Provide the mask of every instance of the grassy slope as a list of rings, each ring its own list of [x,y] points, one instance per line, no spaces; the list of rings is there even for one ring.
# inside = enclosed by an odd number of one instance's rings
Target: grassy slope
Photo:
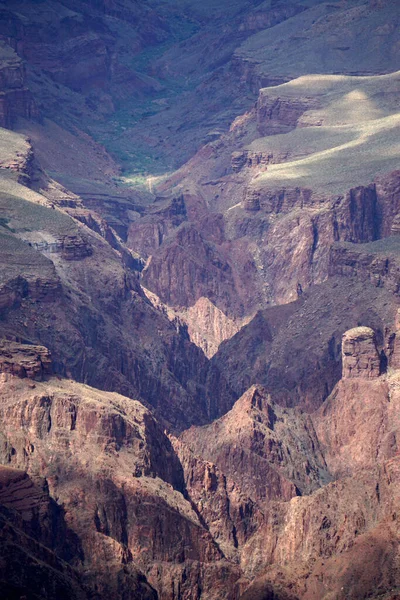
[[[320,76],[305,76],[283,85],[263,90],[267,97],[278,98],[307,97],[318,101],[320,108],[308,111],[302,116],[296,129],[286,134],[266,137],[254,141],[248,148],[253,151],[270,151],[275,154],[289,152],[289,161],[269,166],[267,171],[258,176],[255,183],[264,187],[273,188],[284,186],[310,188],[317,191],[329,194],[341,193],[352,187],[372,181],[376,175],[398,168],[400,155],[400,114],[397,100],[400,87],[400,71],[391,75],[371,77]]]

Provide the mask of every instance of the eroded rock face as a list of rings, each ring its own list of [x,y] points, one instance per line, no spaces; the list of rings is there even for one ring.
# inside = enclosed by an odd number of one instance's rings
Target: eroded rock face
[[[38,117],[39,113],[37,105],[31,92],[27,87],[25,67],[22,60],[13,50],[9,45],[2,41],[0,41],[0,87],[1,91],[0,98],[0,127],[12,128],[18,118],[24,118],[29,119]]]
[[[308,411],[316,410],[329,395],[342,375],[342,360],[341,347],[343,334],[357,323],[373,328],[376,332],[380,350],[385,347],[395,329],[394,324],[397,312],[397,300],[386,287],[377,286],[368,280],[364,282],[336,276],[302,294],[296,302],[266,309],[260,312],[232,338],[223,343],[212,360],[221,367],[238,394],[243,394],[247,388],[256,383],[262,383],[277,403],[288,406],[299,406]],[[390,362],[390,349],[387,353]]]
[[[200,349],[190,342],[186,328],[172,323],[146,299],[138,281],[138,273],[132,269],[133,255],[128,251],[122,252],[122,241],[115,250],[107,240],[76,221],[60,209],[49,207],[42,195],[34,194],[44,206],[15,197],[11,207],[4,196],[2,202],[11,225],[0,237],[3,261],[1,265],[0,306],[2,311],[1,330],[4,336],[8,335],[45,345],[52,353],[56,373],[84,380],[104,389],[116,389],[158,407],[167,420],[173,417],[177,432],[193,423],[206,422],[211,415],[221,414],[220,395],[214,391],[222,386],[227,408],[233,404],[234,396],[222,374],[209,362]],[[180,397],[175,410],[167,408],[170,402],[174,403]],[[191,394],[208,399],[190,401]],[[192,385],[193,376],[197,382]]]
[[[168,439],[150,412],[139,403],[115,394],[109,394],[65,380],[51,379],[45,383],[36,382],[34,390],[24,380],[13,378],[1,384],[1,422],[8,425],[1,429],[1,463],[40,475],[47,479],[51,496],[63,507],[68,528],[75,534],[82,547],[83,554],[74,558],[80,577],[89,587],[96,586],[96,599],[128,594],[128,598],[154,598],[155,594],[140,573],[144,573],[149,581],[157,590],[160,598],[170,599],[185,594],[189,599],[197,600],[206,592],[210,598],[230,598],[238,575],[237,568],[225,560],[222,553],[185,496],[185,483],[180,462]]]
[[[172,443],[182,465],[188,497],[201,518],[206,524],[215,541],[226,557],[236,563],[239,557],[240,549],[251,537],[264,520],[263,514],[256,502],[247,495],[248,490],[243,490],[239,484],[213,463],[206,460],[192,450],[185,440],[173,438]]]
[[[372,379],[380,376],[380,357],[376,346],[375,333],[371,328],[365,327],[356,327],[344,333],[342,344],[342,378],[368,378]]]
[[[47,348],[39,346],[32,346],[3,341],[0,344],[0,373],[15,375],[22,378],[26,377],[30,379],[37,379],[41,380],[45,375],[49,375],[52,371],[51,364],[51,358],[50,353]]]
[[[81,581],[78,573],[69,562],[73,556],[77,561],[81,553],[81,548],[66,526],[62,509],[50,498],[46,482],[42,479],[29,477],[26,472],[5,466],[0,466],[0,527],[2,542],[0,552],[0,584],[2,597],[11,599],[23,597],[29,598],[35,595],[48,599],[55,597],[62,599],[87,600],[87,590]]]
[[[375,589],[380,590],[374,598],[387,592],[388,597],[396,597],[399,581],[398,569],[394,566],[398,560],[399,524],[395,507],[400,500],[398,483],[396,479],[399,466],[398,453],[399,423],[399,371],[378,377],[343,377],[323,406],[309,417],[313,424],[312,430],[333,481],[306,495],[270,505],[266,519],[241,550],[241,567],[249,578],[256,578],[242,597],[247,599],[292,597],[310,600],[333,597],[357,599]],[[351,339],[361,345],[367,343],[375,349],[373,329],[368,328],[356,328],[343,336],[343,352]],[[371,562],[371,569],[365,570],[365,561]]]
[[[396,314],[394,330],[392,334],[389,339],[388,347],[389,361],[390,366],[396,369],[400,369],[400,339],[399,341],[400,333],[400,312],[399,308]]]
[[[229,476],[240,489],[261,505],[267,505],[274,500],[288,501],[299,493],[309,493],[329,477],[310,422],[307,416],[298,416],[293,412],[275,405],[265,390],[259,386],[253,386],[237,401],[232,410],[223,417],[211,424],[200,429],[192,428],[182,434],[182,439],[193,451],[197,455],[214,462],[221,471]]]
[[[188,333],[192,342],[202,349],[207,357],[210,358],[215,355],[221,343],[236,334],[248,319],[230,319],[207,298],[202,297],[191,307],[185,310],[180,310],[179,315],[188,326]]]
[[[269,98],[267,90],[263,90],[260,94],[256,106],[257,124],[258,130],[261,136],[285,133],[290,130],[295,128],[300,117],[310,106],[310,99],[291,99],[275,97]]]

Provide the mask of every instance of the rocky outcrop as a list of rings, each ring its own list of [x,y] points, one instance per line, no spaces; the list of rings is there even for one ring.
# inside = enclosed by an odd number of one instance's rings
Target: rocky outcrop
[[[261,208],[260,199],[260,195],[258,191],[254,189],[246,189],[245,191],[244,198],[242,204],[243,209],[247,211],[254,212],[258,212]]]
[[[62,239],[61,244],[61,255],[63,259],[68,260],[79,260],[91,255],[93,251],[86,240],[79,236],[67,236]]]
[[[299,493],[309,493],[329,478],[309,417],[298,416],[290,410],[282,409],[274,404],[264,388],[253,386],[237,401],[232,410],[220,419],[201,429],[191,428],[182,434],[182,441],[189,446],[195,454],[214,462],[219,469],[233,480],[238,488],[250,496],[253,501],[265,506],[274,500],[288,501]]]
[[[344,333],[342,343],[342,377],[346,379],[349,378],[377,378],[380,374],[380,357],[377,349],[374,331],[370,328],[366,327],[356,327]]]
[[[247,491],[242,489],[233,479],[226,475],[214,464],[195,454],[185,442],[180,439],[173,438],[172,443],[182,465],[187,496],[200,518],[206,525],[213,538],[226,557],[236,563],[239,557],[240,549],[251,537],[264,520],[262,512],[255,501],[247,497]]]
[[[20,58],[6,42],[0,40],[0,127],[11,128],[15,123],[16,119],[20,117],[28,119],[35,118],[39,116],[37,105],[30,90],[27,88],[26,79],[25,66]]]
[[[399,244],[397,235],[371,244],[367,244],[360,246],[356,246],[352,244],[337,244],[333,245],[330,251],[329,264],[329,275],[339,275],[346,278],[356,277],[365,281],[369,281],[374,285],[378,287],[384,287],[389,290],[392,294],[397,295],[400,288],[398,251],[399,253]]]
[[[400,369],[400,309],[398,309],[396,315],[395,322],[393,330],[389,336],[388,343],[387,351],[389,363],[390,366],[396,369]]]
[[[52,263],[29,245],[17,239],[11,235],[0,235],[0,242],[3,260],[0,269],[0,311],[18,308],[24,300],[35,302],[54,302],[61,298],[61,283]],[[22,270],[21,265],[26,265]]]
[[[164,303],[178,308],[193,306],[199,298],[206,297],[226,314],[230,312],[227,307],[233,304],[238,307],[237,311],[240,315],[241,303],[241,298],[232,298],[231,290],[241,285],[241,292],[245,294],[245,282],[239,282],[235,277],[234,269],[224,255],[223,248],[219,249],[213,241],[206,238],[194,224],[183,224],[178,230],[175,236],[160,248],[159,252],[153,255],[143,272],[142,277],[143,285],[158,295]]]
[[[239,172],[245,167],[251,169],[257,169],[257,171],[267,170],[267,164],[284,162],[284,161],[287,156],[280,154],[276,156],[271,152],[243,150],[241,151],[236,151],[232,153],[231,162],[231,167],[233,172]]]
[[[385,462],[383,468],[377,468],[353,478],[344,478],[330,484],[309,497],[295,499],[278,507],[270,525],[260,530],[247,545],[245,559],[242,564],[256,573],[264,561],[267,566],[260,569],[266,574],[258,581],[268,589],[268,585],[276,585],[283,591],[308,600],[327,599],[334,593],[342,600],[349,597],[355,600],[362,594],[370,593],[377,586],[383,592],[390,592],[397,589],[399,584],[397,569],[392,569],[397,559],[396,540],[398,536],[398,526],[396,520],[392,520],[393,505],[398,503],[398,487],[394,479],[399,468],[398,459]],[[371,563],[371,570],[365,571],[365,560]]]
[[[129,227],[128,234],[126,243],[129,248],[137,252],[146,259],[151,255],[160,247],[164,240],[184,222],[187,220],[187,209],[184,196],[180,196],[169,201],[161,201],[161,206],[154,205],[151,210],[151,214],[135,221]]]
[[[306,209],[321,203],[312,199],[312,190],[299,188],[293,189],[284,189],[277,191],[258,189],[252,186],[246,189],[243,204],[244,210],[256,210],[251,206],[256,206],[268,214],[286,214],[295,209]]]
[[[50,354],[47,348],[39,346],[32,346],[3,341],[0,344],[0,373],[14,375],[22,378],[26,377],[30,379],[42,380],[44,376],[51,374],[51,359]]]
[[[309,110],[312,103],[311,99],[277,97],[269,94],[267,89],[261,91],[256,106],[256,110],[257,128],[260,136],[264,136],[285,133],[295,128],[299,119],[306,110]]]
[[[192,306],[185,310],[178,311],[179,316],[188,327],[188,333],[192,342],[202,349],[207,357],[210,358],[216,353],[221,343],[235,335],[250,318],[242,320],[238,319],[234,320],[228,317],[207,298],[202,297]]]
[[[26,118],[26,119],[37,118],[39,114],[36,104],[30,90],[26,89],[10,90],[0,93],[0,127],[11,128],[19,117]]]
[[[241,564],[247,574],[262,571],[266,573],[250,586],[243,598],[262,597],[263,589],[265,594],[293,593],[295,597],[310,600],[330,597],[333,592],[339,598],[358,598],[369,590],[377,588],[382,592],[395,595],[399,585],[398,572],[393,566],[397,560],[398,521],[393,511],[399,500],[399,490],[395,479],[399,468],[398,451],[398,435],[400,424],[398,417],[399,389],[399,372],[395,371],[379,377],[358,376],[349,378],[344,363],[344,376],[322,407],[310,415],[319,449],[334,480],[308,496],[295,498],[275,506],[267,524],[263,524],[243,549]],[[357,344],[359,353],[365,358],[369,354],[376,356],[373,329],[358,327],[343,335],[343,352],[346,357],[349,344],[353,355]],[[361,578],[366,560],[374,566]],[[365,374],[370,372],[368,359],[364,366]]]
[[[243,151],[236,151],[232,153],[231,160],[231,167],[234,172],[236,172],[240,171],[245,164],[247,164],[247,152]]]
[[[375,181],[375,186],[377,197],[377,201],[379,214],[377,219],[380,231],[380,237],[388,237],[391,233],[398,234],[398,216],[400,212],[400,171],[396,170],[386,175],[377,177]]]
[[[192,306],[201,296],[206,297],[230,318],[248,316],[267,304],[280,304],[296,300],[300,290],[304,292],[313,284],[323,282],[330,273],[343,273],[332,267],[331,247],[336,242],[352,242],[351,251],[358,252],[357,245],[376,241],[381,234],[380,211],[386,200],[378,197],[375,184],[351,188],[346,194],[327,197],[309,188],[295,187],[269,188],[256,178],[250,185],[237,185],[235,178],[225,184],[238,202],[223,213],[212,213],[207,217],[195,218],[170,231],[167,238],[159,235],[159,226],[155,220],[150,228],[151,215],[136,222],[132,231],[139,231],[142,226],[148,234],[147,240],[154,240],[154,227],[157,233],[157,242],[140,242],[140,234],[134,250],[151,254],[151,258],[143,274],[144,285],[159,296],[166,305],[184,307]],[[227,285],[236,291],[228,296]],[[220,202],[217,194],[209,202]],[[218,192],[225,186],[221,181],[218,185]],[[180,286],[174,282],[180,275]],[[197,253],[191,250],[196,243]],[[203,201],[199,192],[198,203]],[[151,243],[152,249],[146,247]]]
[[[374,330],[364,327],[357,327],[344,334],[342,343],[343,363],[343,374],[342,378],[322,407],[312,415],[314,425],[330,470],[336,475],[354,474],[359,468],[370,468],[377,462],[382,462],[393,458],[397,452],[400,423],[397,414],[399,399],[397,387],[400,372],[396,370],[380,375],[379,362],[380,357],[377,352]]]
[[[82,545],[83,553],[77,566],[81,578],[87,585],[96,587],[97,597],[103,599],[111,595],[128,594],[128,599],[155,597],[154,593],[139,572],[138,567],[158,591],[160,599],[176,597],[171,589],[178,590],[189,598],[197,600],[206,592],[210,598],[230,598],[238,573],[234,566],[228,563],[185,496],[185,483],[180,463],[167,437],[150,412],[139,403],[115,394],[109,394],[65,380],[51,379],[45,383],[37,382],[33,391],[25,382],[15,379],[2,383],[1,423],[7,423],[7,428],[1,428],[1,463],[46,477],[51,495],[63,506],[67,525]]]
[[[341,347],[343,334],[357,323],[373,328],[377,335],[379,351],[385,348],[394,329],[394,323],[397,312],[397,299],[384,287],[378,287],[371,282],[336,276],[302,294],[297,301],[286,305],[268,308],[260,312],[232,338],[223,343],[212,360],[220,366],[239,395],[254,383],[262,383],[272,395],[275,401],[287,406],[300,406],[309,411],[318,408],[331,392],[341,377],[342,371]]]

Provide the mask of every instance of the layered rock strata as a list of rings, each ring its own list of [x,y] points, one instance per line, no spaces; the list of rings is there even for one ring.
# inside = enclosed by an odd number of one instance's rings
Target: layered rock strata
[[[22,378],[26,377],[30,379],[36,379],[40,380],[47,375],[50,375],[52,371],[51,364],[51,357],[47,348],[39,346],[32,346],[3,341],[0,344],[0,373],[14,375]]]
[[[365,327],[356,327],[344,333],[342,343],[342,378],[355,378],[359,377],[372,379],[380,376],[380,357],[376,346],[375,333],[371,328]]]
[[[33,388],[23,379],[13,377],[1,383],[1,422],[8,425],[1,427],[1,463],[46,478],[51,495],[63,509],[67,526],[82,547],[82,553],[73,553],[70,558],[76,568],[80,580],[91,590],[95,589],[94,598],[124,595],[128,598],[153,598],[157,596],[144,579],[143,573],[158,592],[158,597],[167,599],[183,594],[194,600],[206,592],[210,598],[230,598],[239,574],[235,566],[227,562],[213,538],[185,496],[185,485],[181,465],[167,437],[150,412],[139,403],[115,394],[109,394],[69,381],[53,378],[45,382],[36,382]],[[180,590],[172,594],[171,589]]]

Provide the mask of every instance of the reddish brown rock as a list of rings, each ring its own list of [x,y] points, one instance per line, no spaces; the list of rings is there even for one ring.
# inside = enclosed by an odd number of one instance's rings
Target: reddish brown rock
[[[373,330],[367,327],[356,327],[344,333],[342,344],[342,375],[343,379],[360,377],[373,379],[380,376],[380,357],[376,345],[375,334]]]
[[[390,366],[396,369],[400,369],[400,339],[399,341],[400,333],[400,310],[398,309],[396,316],[394,327],[394,330],[390,336],[388,342],[388,354],[389,362]]]
[[[1,422],[8,425],[1,432],[2,445],[1,459],[4,464],[22,467],[31,473],[39,473],[48,480],[50,493],[64,507],[66,523],[80,540],[84,554],[77,566],[89,587],[95,584],[100,598],[105,598],[109,594],[129,593],[128,598],[152,596],[144,581],[130,588],[139,568],[158,591],[160,598],[171,598],[171,587],[195,600],[206,590],[210,598],[229,598],[238,577],[238,569],[226,561],[220,550],[184,495],[185,485],[179,461],[168,439],[147,409],[135,401],[63,380],[52,379],[45,383],[38,383],[33,391],[21,380],[14,379],[2,383]]]
[[[207,413],[221,415],[220,397],[215,401],[215,390],[221,387],[226,400],[225,408],[231,407],[234,396],[223,376],[190,341],[185,326],[178,327],[151,305],[140,288],[137,273],[131,269],[129,250],[125,254],[111,247],[107,241],[57,208],[51,208],[16,198],[11,206],[3,199],[16,234],[8,230],[1,237],[3,262],[0,266],[0,300],[2,311],[1,329],[5,337],[12,331],[14,338],[25,339],[47,346],[52,354],[56,372],[92,383],[101,388],[118,389],[126,394],[140,398],[164,414],[166,420],[174,419],[177,432],[194,422],[203,423],[208,420]],[[84,260],[63,260],[61,238],[70,241],[69,256]],[[171,402],[177,405],[172,411],[167,407]],[[193,378],[198,381],[192,385]]]
[[[263,514],[256,502],[249,498],[237,483],[223,472],[214,464],[196,455],[184,441],[173,438],[172,442],[182,465],[185,481],[185,485],[188,496],[197,513],[206,524],[215,541],[221,549],[225,556],[234,562],[238,561],[240,549],[245,543],[252,536],[263,521]]]
[[[88,241],[79,236],[65,236],[61,241],[61,253],[62,257],[66,260],[79,260],[91,255],[93,251],[88,242]]]
[[[29,477],[25,472],[7,467],[0,466],[0,532],[2,541],[0,551],[0,584],[1,596],[6,599],[37,596],[48,599],[56,597],[65,600],[88,600],[88,590],[77,572],[69,562],[72,556],[77,560],[82,550],[65,525],[62,511],[50,497],[45,481]]]
[[[293,99],[282,97],[269,96],[267,89],[261,91],[256,105],[257,127],[261,137],[262,136],[285,133],[296,127],[298,120],[303,113],[310,108],[310,99],[305,98],[301,100],[297,98]]]
[[[273,403],[266,390],[259,386],[253,386],[237,401],[232,410],[220,419],[211,424],[200,429],[192,428],[182,434],[182,439],[193,451],[197,455],[215,463],[220,470],[231,478],[239,489],[257,503],[266,506],[273,500],[286,501],[300,493],[309,493],[329,478],[324,460],[308,416],[298,415],[293,411],[281,408]]]
[[[0,344],[0,373],[15,375],[22,378],[26,377],[30,379],[36,379],[40,380],[45,376],[51,374],[51,357],[47,348],[39,346],[32,346],[3,341]]]
[[[394,329],[394,323],[397,312],[397,300],[386,287],[378,287],[371,282],[348,277],[342,278],[336,276],[300,295],[298,301],[285,305],[268,308],[260,312],[231,339],[223,343],[212,360],[224,370],[238,394],[243,394],[245,389],[256,383],[262,383],[270,393],[274,401],[287,406],[299,406],[308,411],[316,410],[332,391],[342,374],[341,355],[342,335],[357,323],[373,328],[376,332],[380,351],[385,350]]]

